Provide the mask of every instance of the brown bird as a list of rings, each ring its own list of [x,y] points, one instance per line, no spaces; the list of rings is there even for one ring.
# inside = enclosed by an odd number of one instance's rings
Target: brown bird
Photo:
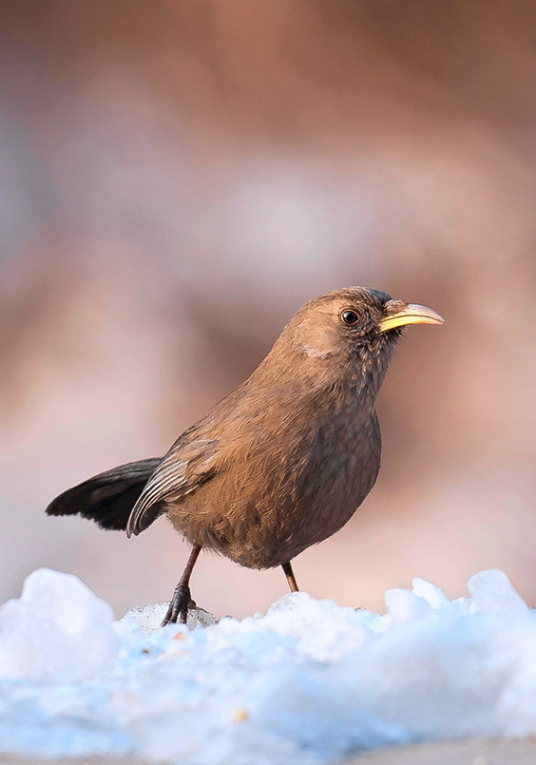
[[[396,343],[404,327],[411,324],[443,324],[443,318],[430,308],[397,300],[382,292],[355,286],[330,292],[304,305],[282,331],[274,346],[252,375],[180,436],[163,458],[146,459],[106,471],[61,494],[46,508],[49,515],[82,515],[106,529],[126,529],[127,536],[139,534],[164,512],[193,547],[186,568],[176,588],[163,624],[185,620],[192,605],[189,578],[202,547],[213,550],[244,566],[259,569],[282,566],[292,591],[298,590],[290,562],[298,553],[334,534],[352,517],[375,483],[380,466],[381,439],[375,404]]]

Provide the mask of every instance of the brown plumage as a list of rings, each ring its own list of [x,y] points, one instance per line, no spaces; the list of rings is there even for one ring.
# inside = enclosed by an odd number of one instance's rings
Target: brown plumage
[[[138,534],[165,512],[174,526],[193,545],[190,560],[176,590],[164,623],[185,618],[192,603],[187,582],[201,548],[212,549],[247,567],[261,569],[282,565],[292,590],[298,589],[289,562],[306,548],[332,535],[349,520],[374,485],[380,466],[381,436],[374,406],[402,327],[412,323],[442,323],[441,317],[430,309],[393,300],[386,293],[355,287],[330,292],[305,305],[289,322],[265,359],[246,381],[182,434],[163,458],[145,460],[109,470],[58,496],[46,510],[51,515],[79,514],[92,519],[105,528],[126,529],[128,536]]]

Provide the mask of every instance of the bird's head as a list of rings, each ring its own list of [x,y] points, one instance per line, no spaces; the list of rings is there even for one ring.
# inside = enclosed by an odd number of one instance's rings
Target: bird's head
[[[301,358],[306,367],[312,364],[321,376],[324,361],[332,376],[337,368],[342,375],[352,377],[379,390],[394,348],[405,327],[414,324],[442,324],[444,320],[437,312],[424,306],[393,299],[386,293],[362,287],[349,287],[327,293],[305,304],[287,325],[274,348],[291,350],[296,363]]]

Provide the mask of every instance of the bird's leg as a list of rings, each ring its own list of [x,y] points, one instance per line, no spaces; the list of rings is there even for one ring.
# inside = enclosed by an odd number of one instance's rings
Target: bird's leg
[[[189,585],[189,580],[193,569],[201,550],[201,545],[194,545],[183,573],[175,590],[164,619],[161,626],[163,627],[170,623],[176,623],[180,613],[180,622],[186,625],[188,611],[190,607],[195,607],[195,602],[191,599],[191,595]]]
[[[295,592],[299,591],[299,590],[292,568],[290,561],[281,565],[282,567],[287,579],[291,592]]]

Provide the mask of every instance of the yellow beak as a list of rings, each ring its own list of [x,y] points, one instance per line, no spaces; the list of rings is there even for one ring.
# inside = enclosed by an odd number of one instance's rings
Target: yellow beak
[[[381,332],[386,332],[395,328],[412,324],[433,324],[440,325],[444,323],[444,319],[434,310],[425,306],[417,304],[406,304],[402,309],[382,319],[379,324]],[[388,310],[389,303],[385,304]],[[399,306],[401,304],[396,301]]]

